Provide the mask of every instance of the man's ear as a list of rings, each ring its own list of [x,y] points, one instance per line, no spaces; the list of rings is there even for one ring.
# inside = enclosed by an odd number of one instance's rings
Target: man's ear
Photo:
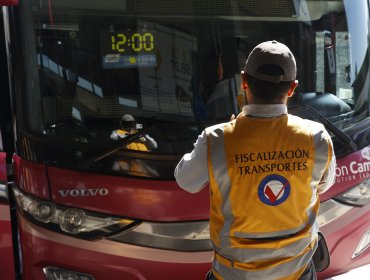
[[[290,97],[293,95],[295,90],[298,85],[298,80],[294,80],[293,82],[292,80],[292,83],[289,89],[287,96]]]
[[[240,74],[241,80],[241,86],[244,91],[248,88],[248,85],[246,79],[246,75],[244,71],[241,71],[241,76]]]

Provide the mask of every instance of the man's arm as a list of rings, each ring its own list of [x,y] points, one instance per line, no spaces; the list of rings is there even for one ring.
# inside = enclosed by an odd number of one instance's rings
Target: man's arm
[[[147,134],[143,137],[145,137],[146,141],[148,141],[149,148],[152,150],[153,150],[157,149],[158,145],[156,141],[150,136]]]
[[[209,180],[208,174],[207,155],[207,140],[206,133],[204,130],[201,135],[199,135],[194,147],[193,151],[184,155],[176,167],[174,174],[177,184],[183,189],[191,193],[195,193],[203,189],[207,184]]]
[[[336,158],[334,153],[333,144],[330,136],[327,132],[327,131],[322,132],[322,136],[321,140],[327,145],[328,145],[328,152],[329,162],[327,168],[320,181],[318,185],[318,193],[322,193],[328,190],[335,182],[335,176]]]

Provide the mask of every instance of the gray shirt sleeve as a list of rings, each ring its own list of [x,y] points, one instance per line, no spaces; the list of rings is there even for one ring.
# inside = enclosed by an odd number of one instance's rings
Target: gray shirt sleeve
[[[336,158],[334,153],[333,144],[330,136],[326,130],[324,130],[322,134],[321,140],[329,145],[329,149],[331,150],[331,154],[332,156],[327,169],[324,173],[318,185],[318,193],[322,193],[328,190],[335,182],[335,178]]]
[[[183,189],[191,193],[195,193],[201,190],[206,186],[209,181],[208,171],[207,156],[207,140],[206,131],[204,130],[198,137],[197,141],[194,145],[193,151],[184,155],[176,167],[174,174],[177,184]]]

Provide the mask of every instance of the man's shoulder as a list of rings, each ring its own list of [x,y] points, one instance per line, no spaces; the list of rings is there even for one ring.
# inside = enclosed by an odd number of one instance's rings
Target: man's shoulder
[[[208,135],[218,135],[220,133],[224,133],[225,127],[228,126],[232,126],[235,121],[231,121],[229,122],[219,123],[208,127],[205,129],[205,133]]]
[[[288,114],[289,122],[295,124],[297,124],[310,130],[319,131],[325,130],[324,125],[321,123],[311,120],[302,118],[298,116],[294,115]]]

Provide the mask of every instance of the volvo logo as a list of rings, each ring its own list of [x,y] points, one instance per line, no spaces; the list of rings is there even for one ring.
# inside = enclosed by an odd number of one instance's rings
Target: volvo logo
[[[62,198],[63,197],[78,197],[95,196],[99,195],[100,196],[105,196],[109,194],[109,190],[105,188],[100,188],[96,189],[76,189],[58,190],[58,191]]]

